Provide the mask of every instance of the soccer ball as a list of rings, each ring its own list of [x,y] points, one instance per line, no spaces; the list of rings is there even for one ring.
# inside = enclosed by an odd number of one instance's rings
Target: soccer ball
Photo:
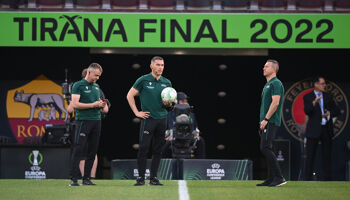
[[[168,101],[169,102],[176,102],[177,98],[177,93],[175,89],[171,87],[167,87],[163,89],[161,93],[161,99],[164,100]]]

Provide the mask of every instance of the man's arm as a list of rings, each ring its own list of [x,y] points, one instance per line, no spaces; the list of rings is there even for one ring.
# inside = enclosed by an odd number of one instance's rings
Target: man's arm
[[[149,117],[149,112],[143,112],[138,110],[136,106],[135,99],[135,95],[136,97],[139,93],[139,91],[132,87],[129,91],[126,97],[128,102],[131,109],[135,115],[135,116],[139,117],[143,119],[145,119]]]
[[[269,109],[266,115],[265,116],[268,120],[270,119],[277,109],[279,105],[280,99],[281,98],[280,95],[273,95],[272,97],[272,101],[270,105]],[[263,120],[260,123],[260,129],[263,130],[264,130],[268,122],[269,121]]]
[[[91,103],[83,103],[79,102],[80,98],[80,95],[76,94],[72,94],[72,104],[74,108],[79,109],[87,109],[100,107],[99,108],[105,107],[106,103],[105,103],[102,101],[98,101]]]
[[[265,118],[270,119],[277,109],[279,105],[280,99],[281,98],[280,95],[273,95],[272,97],[272,101],[270,105],[269,109],[265,117]]]
[[[311,116],[314,110],[316,104],[320,101],[321,97],[322,96],[315,98],[315,99],[311,101],[311,97],[306,95],[303,97],[304,103],[304,111],[306,115]]]

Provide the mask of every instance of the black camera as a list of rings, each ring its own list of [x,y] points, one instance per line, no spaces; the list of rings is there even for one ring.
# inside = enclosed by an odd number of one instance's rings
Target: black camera
[[[173,129],[169,130],[167,134],[169,134],[171,138],[171,143],[172,157],[175,158],[191,158],[191,154],[194,149],[196,148],[195,143],[197,133],[196,130],[192,131],[192,125],[190,117],[191,109],[191,107],[187,104],[176,104],[173,109],[174,109],[175,119],[176,119],[175,124]]]

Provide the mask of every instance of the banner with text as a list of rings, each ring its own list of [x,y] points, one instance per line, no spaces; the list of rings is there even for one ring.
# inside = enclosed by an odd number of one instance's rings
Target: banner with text
[[[0,46],[34,46],[57,47],[106,47],[129,48],[350,48],[350,14],[257,14],[201,13],[197,14],[183,13],[116,13],[60,12],[0,12]]]

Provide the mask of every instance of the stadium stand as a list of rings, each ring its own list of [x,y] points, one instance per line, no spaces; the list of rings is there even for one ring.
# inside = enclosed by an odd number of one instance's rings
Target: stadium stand
[[[3,8],[10,8],[14,9],[21,8],[26,8],[28,5],[28,0],[0,0],[0,7]]]
[[[110,3],[111,9],[137,9],[139,6],[139,0],[110,0]]]
[[[36,7],[39,8],[64,8],[65,6],[65,0],[36,0],[35,3],[36,3]]]
[[[250,1],[248,0],[222,0],[222,8],[225,10],[248,10],[250,5]]]
[[[73,0],[73,4],[75,8],[82,8],[93,9],[97,9],[102,8],[102,0]]]
[[[322,11],[324,8],[324,4],[325,4],[324,0],[296,0],[296,6],[297,10],[305,10],[318,11]]]
[[[240,12],[257,13],[261,12],[296,13],[308,12],[321,13],[349,13],[350,9],[350,0],[0,0],[0,10],[5,10],[10,11],[14,9],[18,9],[22,11],[36,11],[40,9],[40,11],[53,11],[58,9],[61,11],[87,10],[98,12],[108,12],[112,10],[115,12],[123,11],[130,12],[163,12],[217,12],[215,13]]]
[[[350,11],[350,0],[334,0],[334,4],[333,5],[335,10],[338,11]]]
[[[288,3],[287,0],[259,0],[258,3],[259,9],[262,10],[286,10],[287,8]]]
[[[210,10],[212,7],[212,1],[210,0],[188,0],[185,2],[185,6],[186,5],[188,10]]]
[[[166,9],[170,10],[174,9],[176,4],[176,0],[148,0],[148,5],[150,9]]]

